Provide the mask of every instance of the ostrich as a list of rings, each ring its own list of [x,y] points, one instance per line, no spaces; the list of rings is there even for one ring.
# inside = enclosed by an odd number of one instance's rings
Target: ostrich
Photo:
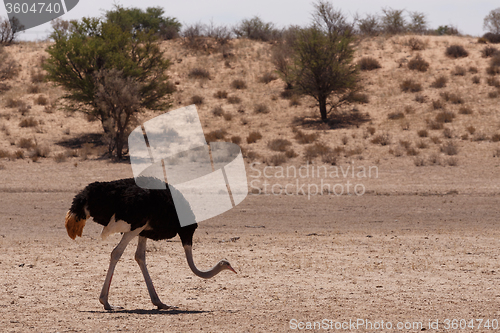
[[[69,237],[73,239],[81,235],[87,219],[92,217],[94,221],[104,226],[101,236],[105,239],[109,235],[116,233],[123,233],[123,237],[117,246],[112,250],[109,266],[99,300],[106,310],[121,309],[109,304],[108,299],[109,290],[114,270],[116,265],[128,244],[134,237],[139,236],[135,258],[143,274],[152,303],[160,309],[167,309],[174,308],[161,302],[156,292],[146,266],[145,257],[147,239],[158,240],[169,239],[179,235],[183,246],[189,267],[195,275],[207,279],[213,277],[223,270],[230,270],[236,273],[227,260],[222,260],[212,268],[206,271],[199,270],[194,263],[192,253],[192,237],[197,226],[196,222],[181,228],[169,187],[163,190],[156,190],[144,189],[136,185],[135,179],[131,178],[107,182],[95,182],[90,184],[74,197],[70,210],[66,213],[65,224]],[[195,217],[189,207],[192,217],[194,222]],[[185,199],[183,205],[190,205]]]

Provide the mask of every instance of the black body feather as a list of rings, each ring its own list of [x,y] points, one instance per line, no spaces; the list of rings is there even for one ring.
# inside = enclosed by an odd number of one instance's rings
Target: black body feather
[[[181,227],[169,187],[165,190],[145,189],[138,186],[133,178],[106,182],[95,182],[90,184],[74,197],[70,211],[79,219],[86,219],[85,207],[94,221],[104,226],[108,225],[113,215],[115,215],[115,221],[122,220],[131,225],[131,230],[137,229],[148,223],[150,230],[143,230],[139,235],[154,240],[170,239],[179,234],[183,245],[192,245],[192,237],[197,226],[196,222],[185,227]],[[183,205],[187,205],[192,215],[193,222],[196,220],[187,200],[183,200]]]

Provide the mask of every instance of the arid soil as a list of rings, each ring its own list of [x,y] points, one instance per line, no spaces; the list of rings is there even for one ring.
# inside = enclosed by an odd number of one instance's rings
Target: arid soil
[[[75,166],[69,163],[13,164],[1,173],[2,181],[0,208],[0,278],[3,296],[0,301],[0,324],[3,332],[114,332],[118,331],[173,332],[276,332],[293,331],[293,323],[332,320],[333,325],[359,319],[386,323],[421,323],[429,331],[445,331],[446,319],[500,319],[499,260],[499,195],[493,191],[464,191],[459,179],[447,191],[428,193],[404,191],[405,186],[385,178],[389,191],[382,191],[384,179],[378,185],[368,182],[366,195],[312,195],[308,201],[307,195],[250,195],[236,208],[211,220],[200,223],[194,239],[195,262],[206,269],[222,258],[227,258],[238,272],[237,276],[227,270],[210,280],[201,280],[189,271],[179,239],[148,243],[147,258],[151,275],[162,301],[179,308],[171,311],[158,310],[151,304],[140,270],[133,258],[136,240],[130,244],[117,267],[110,292],[110,304],[122,306],[124,310],[109,312],[104,310],[98,300],[111,251],[119,239],[119,234],[103,241],[99,238],[101,229],[96,223],[88,223],[81,238],[73,241],[67,236],[63,220],[75,192],[93,179],[105,180],[131,176],[130,165],[85,161]],[[429,321],[439,321],[439,330],[429,329]],[[423,179],[424,187],[432,188],[431,181]],[[360,327],[346,331],[375,331]],[[421,331],[417,327],[400,331]]]

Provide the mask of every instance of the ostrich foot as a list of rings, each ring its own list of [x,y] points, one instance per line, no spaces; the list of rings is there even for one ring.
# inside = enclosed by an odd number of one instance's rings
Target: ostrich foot
[[[110,305],[107,301],[104,301],[100,300],[101,304],[103,304],[105,310],[111,311],[125,309],[122,307],[118,306],[114,306]]]
[[[167,305],[161,302],[154,304],[159,309],[163,309],[167,310],[178,309],[178,307],[174,306]]]

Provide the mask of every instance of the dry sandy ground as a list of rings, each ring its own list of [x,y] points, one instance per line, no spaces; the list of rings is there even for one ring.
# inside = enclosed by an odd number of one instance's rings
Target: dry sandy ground
[[[199,267],[208,268],[221,258],[227,258],[239,273],[224,272],[210,280],[201,280],[189,271],[179,239],[148,243],[148,266],[159,295],[165,303],[178,306],[177,310],[159,311],[151,304],[139,268],[133,259],[135,240],[130,244],[117,267],[110,294],[110,304],[124,306],[124,311],[106,312],[98,301],[111,250],[119,240],[118,234],[105,241],[99,239],[100,227],[94,223],[87,224],[83,237],[73,241],[67,236],[63,223],[64,216],[76,191],[93,179],[110,179],[130,176],[129,165],[90,161],[81,162],[76,168],[72,163],[38,163],[34,165],[24,162],[11,162],[0,173],[0,278],[2,289],[0,304],[0,324],[3,332],[103,332],[107,331],[184,332],[200,331],[217,332],[275,332],[294,331],[289,323],[293,319],[304,322],[327,319],[339,323],[360,319],[393,324],[395,329],[398,322],[406,323],[421,322],[428,331],[445,331],[446,319],[467,319],[500,320],[499,213],[498,180],[482,179],[487,191],[470,191],[465,177],[448,186],[452,194],[419,193],[419,187],[431,188],[440,176],[424,178],[419,186],[407,187],[390,178],[367,184],[367,189],[380,188],[362,196],[296,196],[251,195],[235,209],[200,225],[195,235],[194,248],[195,261]],[[439,320],[439,330],[429,329],[428,320]],[[361,327],[342,331],[368,331]],[[444,193],[446,180],[440,183]],[[413,328],[400,331],[421,331]]]

